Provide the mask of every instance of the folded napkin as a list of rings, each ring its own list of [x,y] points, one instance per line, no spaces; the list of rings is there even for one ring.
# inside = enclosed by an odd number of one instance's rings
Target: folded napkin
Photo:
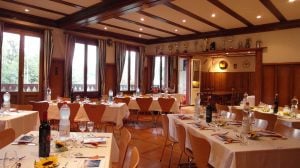
[[[241,142],[237,139],[235,139],[225,134],[226,135],[222,134],[216,134],[215,137],[220,140],[227,144],[230,143],[236,143]]]
[[[283,138],[283,136],[275,132],[264,130],[259,131],[255,132],[260,136],[269,137],[274,137]]]
[[[91,138],[85,138],[83,141],[84,144],[105,144],[106,143],[106,139],[104,138],[97,137],[93,137]]]
[[[240,121],[230,121],[232,122],[227,122],[228,125],[242,125],[242,122]]]
[[[178,118],[182,120],[188,120],[192,119],[192,116],[178,115]]]

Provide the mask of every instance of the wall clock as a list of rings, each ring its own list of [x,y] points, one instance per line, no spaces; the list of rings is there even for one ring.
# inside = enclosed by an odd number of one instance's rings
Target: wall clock
[[[251,64],[249,60],[245,60],[245,62],[244,60],[242,64],[243,68],[249,68]]]

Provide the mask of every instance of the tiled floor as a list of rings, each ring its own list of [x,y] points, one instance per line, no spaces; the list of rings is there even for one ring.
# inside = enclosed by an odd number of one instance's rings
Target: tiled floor
[[[140,121],[138,125],[128,124],[127,123],[126,128],[128,128],[132,135],[132,139],[130,145],[132,146],[133,145],[137,147],[140,153],[140,162],[138,167],[143,168],[163,168],[168,167],[169,160],[171,151],[169,146],[166,150],[161,163],[160,159],[163,148],[165,137],[164,137],[160,121],[158,121],[157,128],[153,128],[153,126],[151,122],[141,122]],[[178,145],[175,145],[174,148],[171,167],[178,167],[180,152]],[[182,163],[187,162],[187,157],[183,156],[181,161]],[[147,118],[151,119],[150,115],[146,117]],[[144,118],[145,116],[141,116]]]

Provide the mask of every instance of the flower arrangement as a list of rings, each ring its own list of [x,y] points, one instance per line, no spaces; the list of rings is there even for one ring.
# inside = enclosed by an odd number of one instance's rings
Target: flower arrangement
[[[55,155],[50,156],[45,158],[41,158],[39,161],[35,161],[34,164],[34,168],[54,168],[59,166],[58,161],[58,157]]]
[[[65,142],[59,141],[55,141],[55,147],[58,152],[61,152],[68,151],[68,147],[67,149]]]

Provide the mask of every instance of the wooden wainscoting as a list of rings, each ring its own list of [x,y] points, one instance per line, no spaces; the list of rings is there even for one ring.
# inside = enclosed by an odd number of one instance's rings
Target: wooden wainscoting
[[[232,87],[236,89],[240,92],[246,92],[249,94],[254,94],[255,77],[255,73],[253,72],[202,72],[201,75],[202,75],[201,80],[201,90],[205,90],[207,88],[213,88],[214,91],[231,91]]]
[[[114,91],[116,90],[116,65],[114,64],[106,64],[105,73],[105,93],[102,93],[107,95],[110,88],[111,89]]]
[[[51,97],[52,95],[52,99],[56,99],[59,96],[64,96],[64,60],[57,59],[53,59],[52,62],[50,73],[50,75],[49,84],[52,92]]]
[[[269,104],[273,104],[275,94],[278,93],[279,95],[279,105],[282,106],[286,105],[290,105],[290,102],[293,96],[296,96],[299,100],[300,96],[300,63],[283,63],[279,64],[264,64],[263,67],[262,89],[262,101]]]

